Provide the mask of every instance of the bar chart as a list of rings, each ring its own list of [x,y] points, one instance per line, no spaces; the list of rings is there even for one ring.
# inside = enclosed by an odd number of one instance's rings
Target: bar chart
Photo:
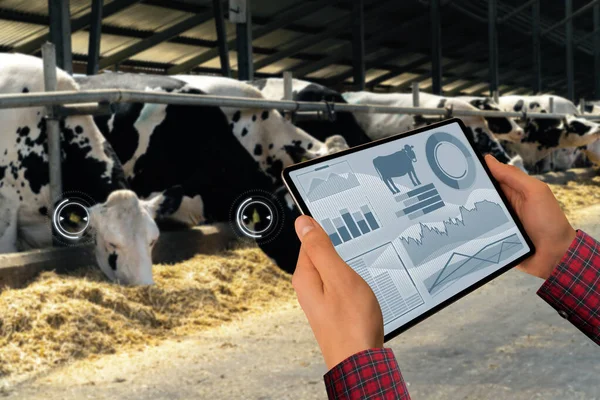
[[[431,183],[399,195],[395,197],[395,201],[403,203],[404,208],[396,212],[396,216],[399,218],[406,216],[411,220],[427,214],[446,206],[433,183]]]
[[[329,236],[334,246],[337,246],[374,231],[380,228],[380,224],[373,213],[369,204],[364,204],[357,210],[352,212],[347,208],[343,208],[339,210],[339,216],[324,219],[320,221],[322,226]]]

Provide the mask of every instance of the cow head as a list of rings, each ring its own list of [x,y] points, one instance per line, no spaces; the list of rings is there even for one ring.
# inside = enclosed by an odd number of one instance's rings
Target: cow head
[[[513,142],[520,142],[524,135],[524,130],[517,124],[513,118],[503,117],[484,117],[492,134],[498,139]],[[493,99],[489,98],[477,98],[470,101],[470,104],[481,110],[486,110],[502,112],[502,111],[499,105],[495,103]]]
[[[597,123],[583,118],[579,118],[574,116],[566,116],[565,127],[567,134],[567,136],[571,135],[575,135],[581,138],[586,138],[587,136],[588,140],[582,139],[588,143],[584,143],[586,144],[591,143],[595,141],[600,138],[600,125]],[[584,145],[582,142],[579,146]]]
[[[157,216],[165,216],[177,210],[180,206],[183,195],[182,187],[174,187],[149,200],[140,200],[135,193],[129,190],[118,190],[110,194],[105,203],[96,205],[90,208],[90,225],[94,232],[95,238],[95,255],[100,268],[108,278],[121,284],[136,285],[149,285],[154,283],[152,273],[152,249],[159,236],[159,230],[154,220]]]
[[[312,137],[286,119],[276,110],[243,109],[233,111],[230,118],[232,131],[234,135],[258,163],[262,170],[275,182],[279,181],[282,169],[292,164],[330,154],[348,147],[344,139],[340,136],[335,136],[326,142],[322,142]]]
[[[414,149],[414,146],[406,144],[404,147],[404,151],[413,163],[417,161],[417,158],[415,153],[413,149]]]

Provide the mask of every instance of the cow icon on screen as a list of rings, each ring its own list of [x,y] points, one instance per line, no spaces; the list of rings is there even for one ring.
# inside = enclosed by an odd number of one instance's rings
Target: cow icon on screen
[[[400,190],[396,186],[392,178],[407,175],[409,176],[414,186],[420,185],[421,184],[414,170],[414,164],[417,160],[416,155],[413,149],[414,146],[406,144],[404,149],[389,155],[383,156],[379,156],[373,159],[373,164],[383,182],[384,182],[393,194],[397,194]]]

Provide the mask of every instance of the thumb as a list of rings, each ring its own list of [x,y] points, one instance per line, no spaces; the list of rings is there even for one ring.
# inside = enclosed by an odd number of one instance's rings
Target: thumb
[[[302,244],[302,248],[310,259],[324,281],[329,276],[340,273],[340,268],[346,266],[344,262],[340,257],[334,247],[328,235],[318,223],[310,217],[306,216],[301,216],[296,219],[295,226],[296,232]]]
[[[486,163],[492,174],[497,181],[505,185],[518,192],[522,193],[526,191],[531,181],[536,179],[531,177],[519,169],[511,165],[507,165],[500,162],[494,157],[488,154],[485,158]]]

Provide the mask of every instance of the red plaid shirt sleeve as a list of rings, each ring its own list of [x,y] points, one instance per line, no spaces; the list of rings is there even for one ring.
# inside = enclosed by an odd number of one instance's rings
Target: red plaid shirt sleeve
[[[564,256],[549,278],[538,291],[538,295],[558,311],[559,315],[568,320],[600,346],[600,243],[581,231],[577,231],[577,236]]]
[[[330,370],[324,377],[327,392],[329,399],[344,399],[411,400],[392,350],[387,348],[379,348],[362,351],[348,358]]]

